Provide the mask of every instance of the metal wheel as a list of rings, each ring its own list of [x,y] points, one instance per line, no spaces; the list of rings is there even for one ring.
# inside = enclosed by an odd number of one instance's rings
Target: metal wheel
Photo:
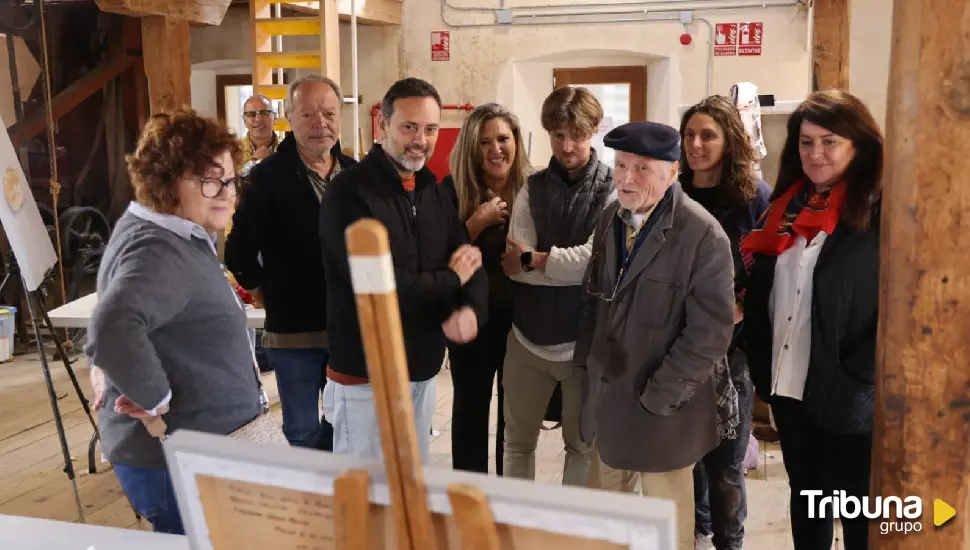
[[[65,210],[59,217],[62,259],[64,266],[66,292],[68,302],[78,299],[86,280],[97,275],[102,257],[112,229],[106,218],[98,209],[91,207],[75,206]],[[86,333],[85,329],[70,329],[67,336],[74,344],[74,349],[80,349],[79,343]]]

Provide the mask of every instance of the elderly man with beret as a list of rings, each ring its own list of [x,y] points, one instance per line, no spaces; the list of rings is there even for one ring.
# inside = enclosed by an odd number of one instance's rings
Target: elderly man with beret
[[[673,501],[676,505],[678,549],[685,550],[694,548],[694,502],[692,469],[695,463],[718,445],[721,437],[731,437],[736,421],[736,396],[726,375],[725,358],[734,326],[733,264],[729,241],[717,220],[682,191],[678,182],[680,149],[678,131],[666,125],[649,122],[634,122],[615,128],[603,139],[606,146],[616,150],[614,177],[618,200],[608,207],[596,228],[585,283],[588,302],[581,339],[577,344],[575,361],[587,367],[587,384],[582,411],[582,438],[595,446],[589,481],[593,488],[632,492]]]

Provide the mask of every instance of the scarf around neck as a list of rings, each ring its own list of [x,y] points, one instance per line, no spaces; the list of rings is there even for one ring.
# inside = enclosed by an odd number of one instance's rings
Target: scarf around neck
[[[744,238],[741,248],[743,254],[759,253],[774,256],[778,256],[794,245],[799,236],[804,237],[809,243],[821,232],[832,234],[838,223],[845,197],[846,185],[844,181],[839,182],[829,190],[824,192],[816,192],[814,186],[803,178],[790,187],[784,194],[770,204],[753,230]]]

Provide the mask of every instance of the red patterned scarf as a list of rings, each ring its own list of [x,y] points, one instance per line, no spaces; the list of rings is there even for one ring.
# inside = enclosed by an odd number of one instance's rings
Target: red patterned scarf
[[[839,220],[845,196],[845,182],[839,182],[829,190],[821,193],[816,192],[813,185],[802,179],[790,187],[782,196],[775,200],[763,214],[759,223],[745,238],[741,246],[742,254],[746,256],[755,253],[778,256],[792,246],[799,235],[810,242],[821,232],[832,234]]]

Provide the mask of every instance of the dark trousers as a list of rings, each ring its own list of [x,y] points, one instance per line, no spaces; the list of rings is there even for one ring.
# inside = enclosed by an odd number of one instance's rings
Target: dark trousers
[[[127,466],[119,464],[112,464],[114,472],[131,505],[137,514],[147,519],[151,524],[154,532],[181,535],[185,534],[170,475],[166,468],[150,468]]]
[[[266,348],[267,355],[275,371],[282,411],[284,435],[292,446],[311,448],[327,451],[333,450],[333,428],[323,417],[320,410],[320,398],[327,379],[325,370],[329,359],[328,349],[323,348],[301,349]]]
[[[511,307],[490,311],[488,323],[482,327],[476,340],[464,345],[451,345],[449,353],[454,391],[452,417],[452,452],[453,468],[459,470],[488,473],[488,454],[490,407],[494,377],[498,377],[498,423],[495,448],[495,466],[498,476],[503,474],[504,436],[505,426],[503,408],[502,371],[506,350],[507,337],[512,325]]]
[[[821,490],[826,497],[836,490],[844,490],[850,496],[861,498],[869,495],[872,433],[841,435],[821,430],[807,415],[800,401],[775,396],[772,401],[771,407],[780,438],[780,443],[791,490],[791,523],[795,550],[830,550],[833,541],[834,522],[827,507],[827,518],[808,519],[809,498],[800,494],[801,490]],[[869,520],[862,514],[856,519],[842,519],[845,550],[867,550]],[[816,511],[818,511],[820,497],[815,497]]]
[[[751,433],[753,408],[753,385],[747,373],[744,355],[739,353],[732,357],[732,377],[738,396],[740,422],[737,428],[738,437],[734,439],[723,439],[717,447],[696,464],[693,472],[695,485],[695,533],[701,535],[713,534],[713,545],[718,550],[742,550],[744,534],[744,524],[747,514],[746,491],[743,463]],[[736,362],[741,361],[739,369]]]

